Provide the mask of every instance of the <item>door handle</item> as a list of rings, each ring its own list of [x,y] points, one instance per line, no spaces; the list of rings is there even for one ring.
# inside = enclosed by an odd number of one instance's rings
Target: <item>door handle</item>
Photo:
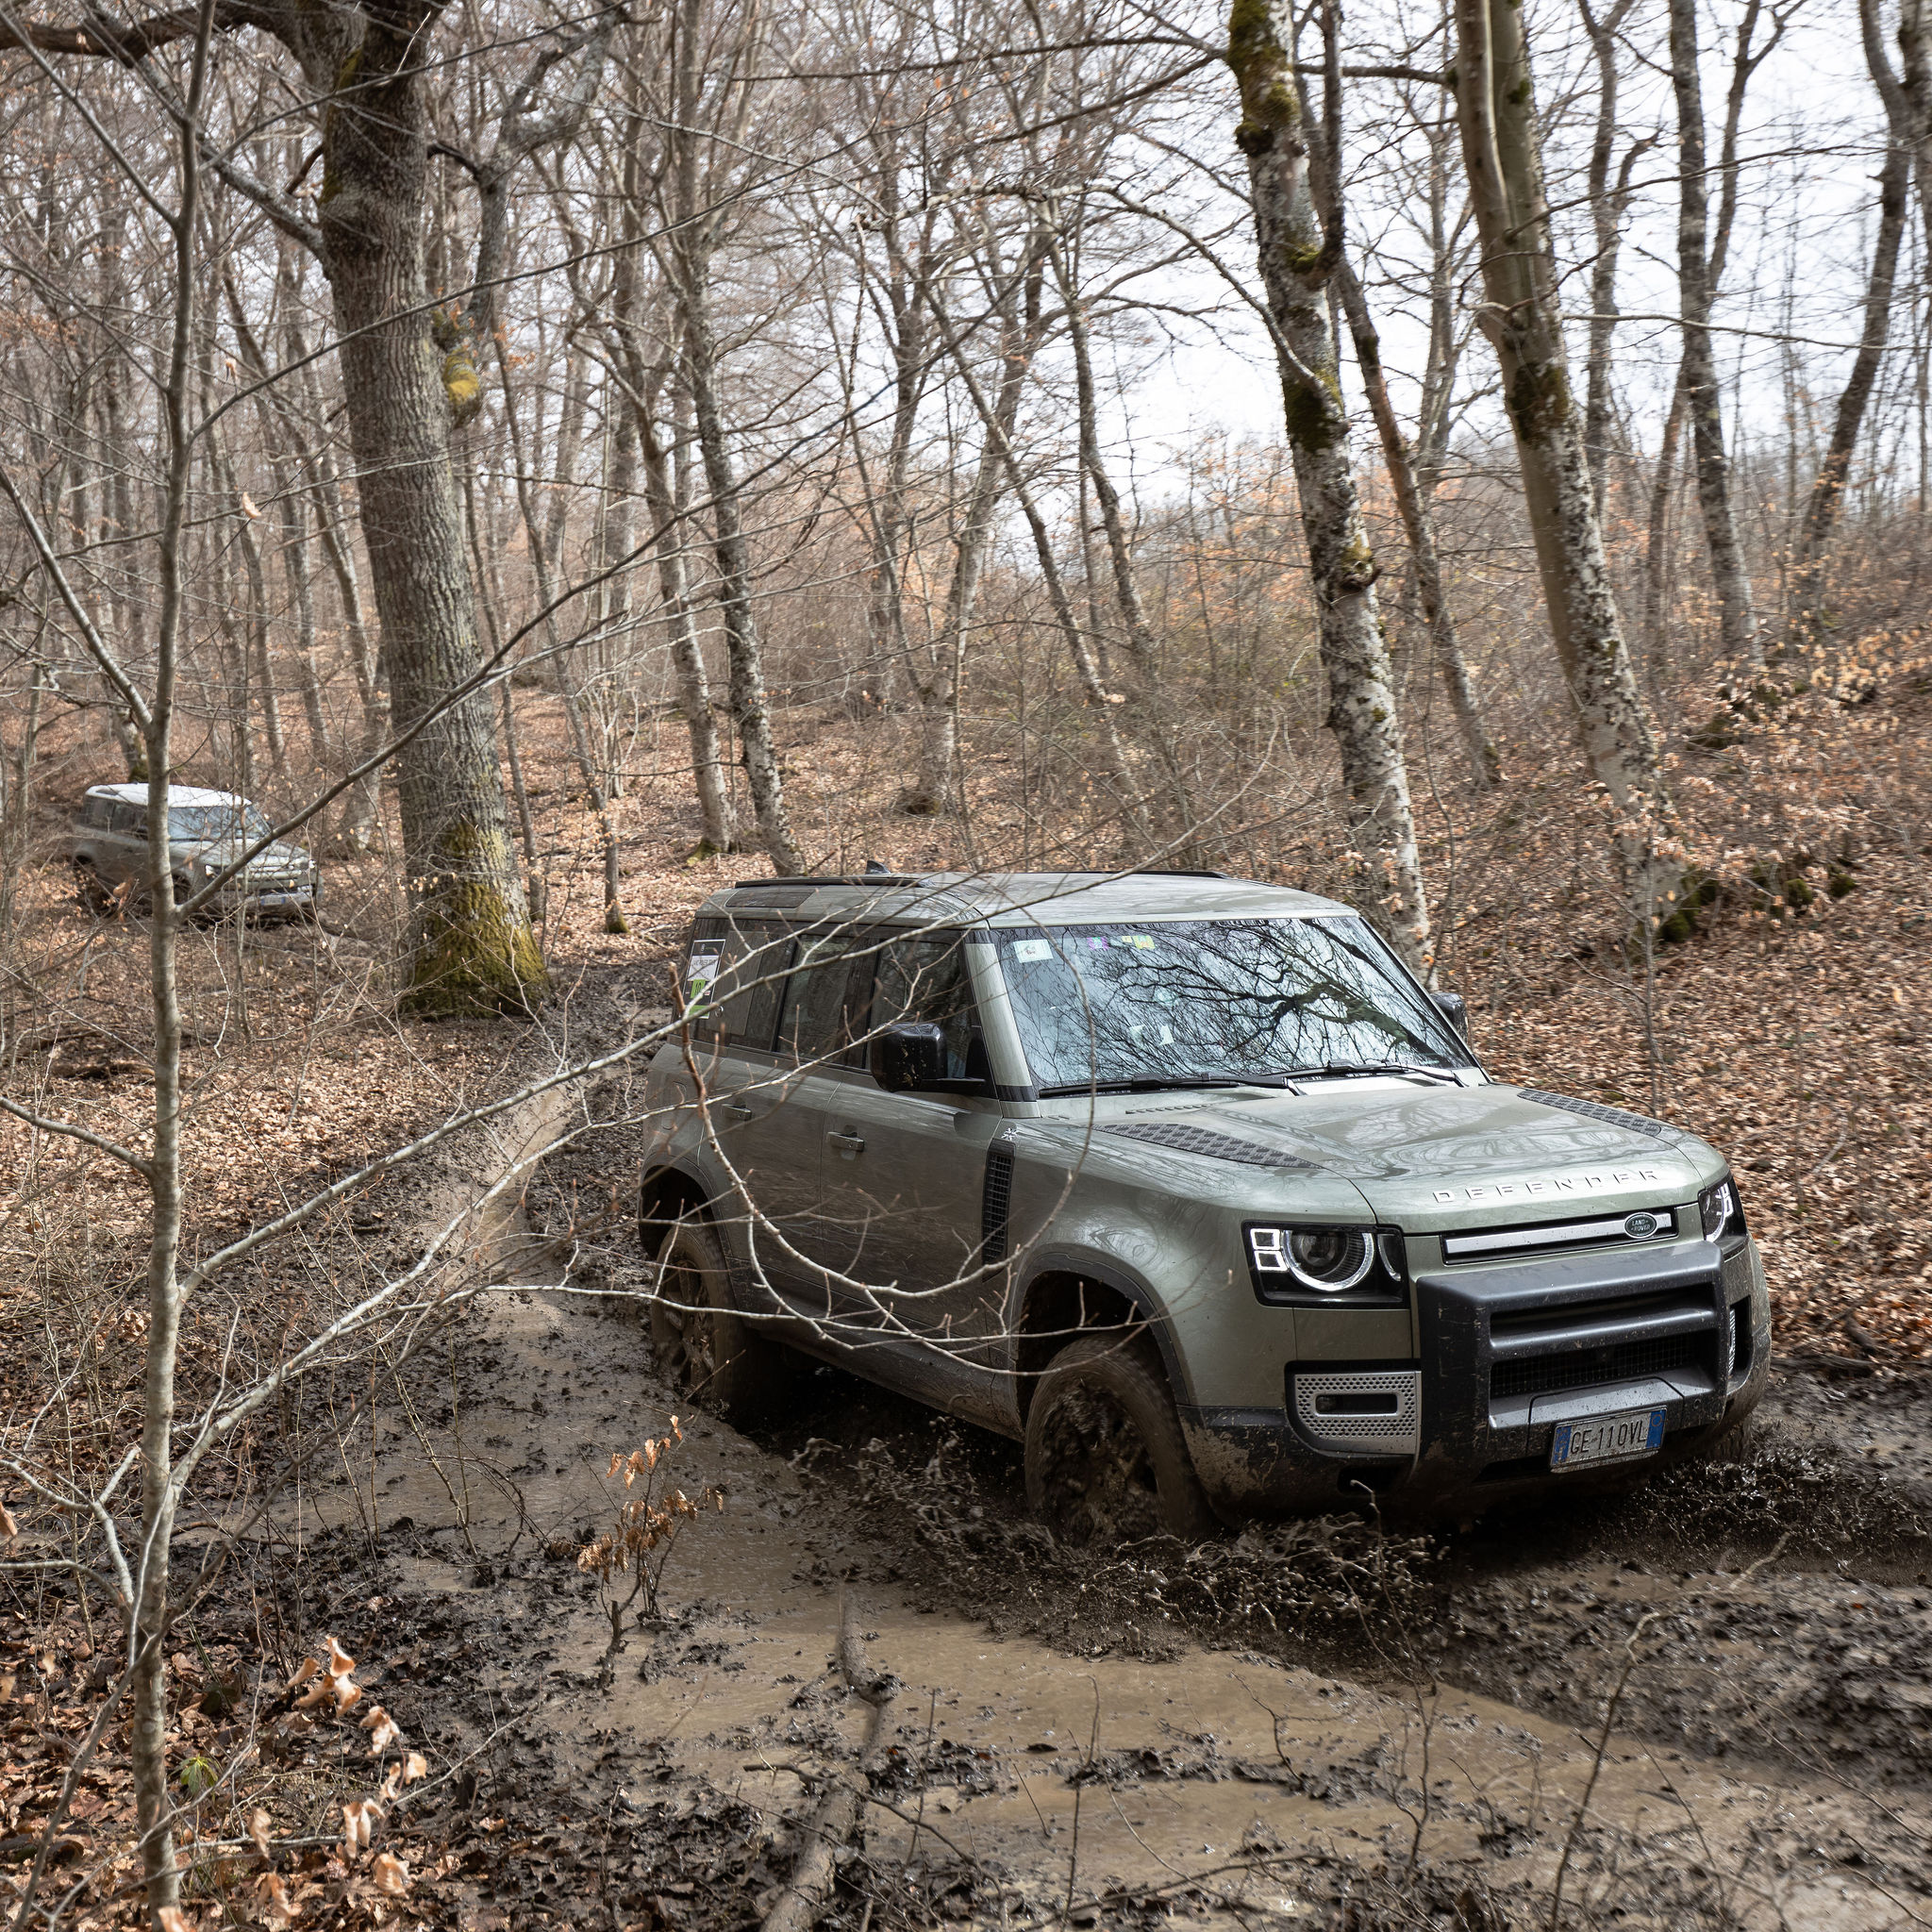
[[[864,1150],[865,1141],[859,1134],[849,1132],[828,1131],[827,1139],[839,1148],[843,1158],[852,1158]]]
[[[725,1103],[721,1110],[740,1121],[749,1120],[754,1117],[756,1109],[748,1105]]]

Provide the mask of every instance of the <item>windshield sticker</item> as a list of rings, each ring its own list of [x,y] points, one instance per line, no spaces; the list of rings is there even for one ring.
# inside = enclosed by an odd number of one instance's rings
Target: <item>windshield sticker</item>
[[[1045,959],[1051,956],[1052,950],[1050,942],[1043,939],[1025,939],[1013,941],[1012,951],[1015,961],[1031,962]]]
[[[1152,936],[1143,934],[1128,934],[1121,937],[1119,943],[1125,946],[1141,950],[1151,951],[1155,949],[1156,941]]]

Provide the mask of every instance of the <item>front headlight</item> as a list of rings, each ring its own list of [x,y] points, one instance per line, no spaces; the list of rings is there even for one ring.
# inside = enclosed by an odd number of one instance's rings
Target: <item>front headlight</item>
[[[1706,1240],[1715,1242],[1727,1234],[1740,1234],[1745,1231],[1742,1207],[1734,1182],[1729,1175],[1700,1194],[1698,1203],[1703,1234]]]
[[[1374,1231],[1357,1227],[1261,1227],[1249,1229],[1250,1249],[1257,1274],[1288,1274],[1304,1287],[1321,1293],[1343,1293],[1362,1283],[1375,1260]]]

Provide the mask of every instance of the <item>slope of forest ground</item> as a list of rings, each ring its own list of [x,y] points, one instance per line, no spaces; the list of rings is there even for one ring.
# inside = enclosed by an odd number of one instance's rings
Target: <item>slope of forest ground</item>
[[[1614,918],[1601,818],[1560,740],[1491,799],[1439,781],[1429,833],[1443,980],[1470,994],[1476,1042],[1494,1074],[1654,1111],[1703,1132],[1734,1158],[1771,1277],[1781,1362],[1766,1424],[1729,1458],[1612,1510],[1501,1520],[1424,1541],[1351,1524],[1257,1532],[1210,1549],[1088,1564],[1053,1550],[1025,1520],[1009,1449],[827,1373],[783,1424],[753,1441],[703,1423],[673,1466],[726,1498],[673,1556],[662,1615],[607,1659],[610,1624],[573,1558],[610,1507],[603,1468],[668,1421],[633,1310],[625,1128],[575,1144],[525,1194],[532,1245],[494,1257],[530,1293],[489,1301],[399,1360],[342,1365],[265,1424],[205,1507],[210,1575],[181,1624],[179,1757],[196,1817],[194,1923],[276,1923],[245,1827],[263,1803],[303,1924],[714,1925],[757,1916],[857,1714],[826,1665],[843,1577],[904,1684],[862,1854],[844,1873],[842,1924],[1132,1921],[1226,1907],[1243,1924],[1542,1924],[1564,1852],[1574,1923],[1880,1924],[1927,1890],[1925,1607],[1932,1050],[1920,1003],[1932,935],[1927,691],[1904,646],[1866,687],[1810,695],[1757,720],[1730,711],[1677,761],[1688,847],[1715,891],[1688,941],[1642,954]],[[622,815],[627,936],[603,933],[596,821],[578,798],[550,701],[523,691],[557,997],[538,1028],[400,1022],[383,976],[397,905],[383,857],[330,858],[327,926],[199,934],[189,973],[193,1167],[190,1241],[203,1246],[367,1153],[587,1047],[666,997],[665,963],[692,905],[757,858],[683,862],[694,837],[670,719],[643,737]],[[41,1407],[58,1360],[73,1465],[103,1467],[139,1396],[138,1191],[8,1123],[0,1400],[15,1419]],[[43,867],[18,885],[9,1090],[114,1138],[142,1134],[145,957],[138,921],[93,922],[70,896],[58,841],[101,749],[75,733],[42,773]],[[103,1677],[103,1604],[44,1570],[8,1576],[0,1632],[0,1864],[16,1878]],[[939,866],[1020,848],[995,754],[971,759],[968,822],[892,814],[891,760],[842,719],[791,713],[780,740],[825,865]],[[360,1276],[406,1263],[426,1223],[502,1164],[502,1137],[478,1137],[262,1258],[239,1316],[261,1353]],[[433,1773],[383,1827],[409,1879],[341,1855],[339,1806],[365,1786],[366,1734],[296,1720],[279,1688],[327,1634],[341,1639]],[[67,1924],[128,1921],[127,1867],[92,1870],[128,1813],[112,1742],[68,1813],[60,1872],[90,1874]],[[1311,817],[1306,840],[1230,834],[1214,863],[1347,892],[1331,818]],[[208,1311],[184,1347],[183,1385],[205,1387],[233,1344]],[[35,1557],[61,1547],[60,1520],[8,1497]],[[1108,856],[1061,826],[1047,863]],[[1608,1735],[1602,1706],[1634,1657]]]

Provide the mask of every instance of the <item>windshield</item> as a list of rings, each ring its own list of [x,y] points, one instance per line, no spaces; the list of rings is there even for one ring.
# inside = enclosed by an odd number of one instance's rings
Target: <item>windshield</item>
[[[208,841],[243,837],[252,841],[266,837],[272,828],[263,814],[251,804],[241,802],[216,806],[171,807],[169,813],[169,838],[175,841]]]
[[[1306,1069],[1400,1062],[1434,1068],[1467,1067],[1471,1056],[1433,1004],[1398,967],[1385,944],[1359,917],[1058,926],[1030,934],[1001,929],[996,936],[1007,986],[1035,1084],[1042,1090],[1149,1079],[1217,1079]]]

